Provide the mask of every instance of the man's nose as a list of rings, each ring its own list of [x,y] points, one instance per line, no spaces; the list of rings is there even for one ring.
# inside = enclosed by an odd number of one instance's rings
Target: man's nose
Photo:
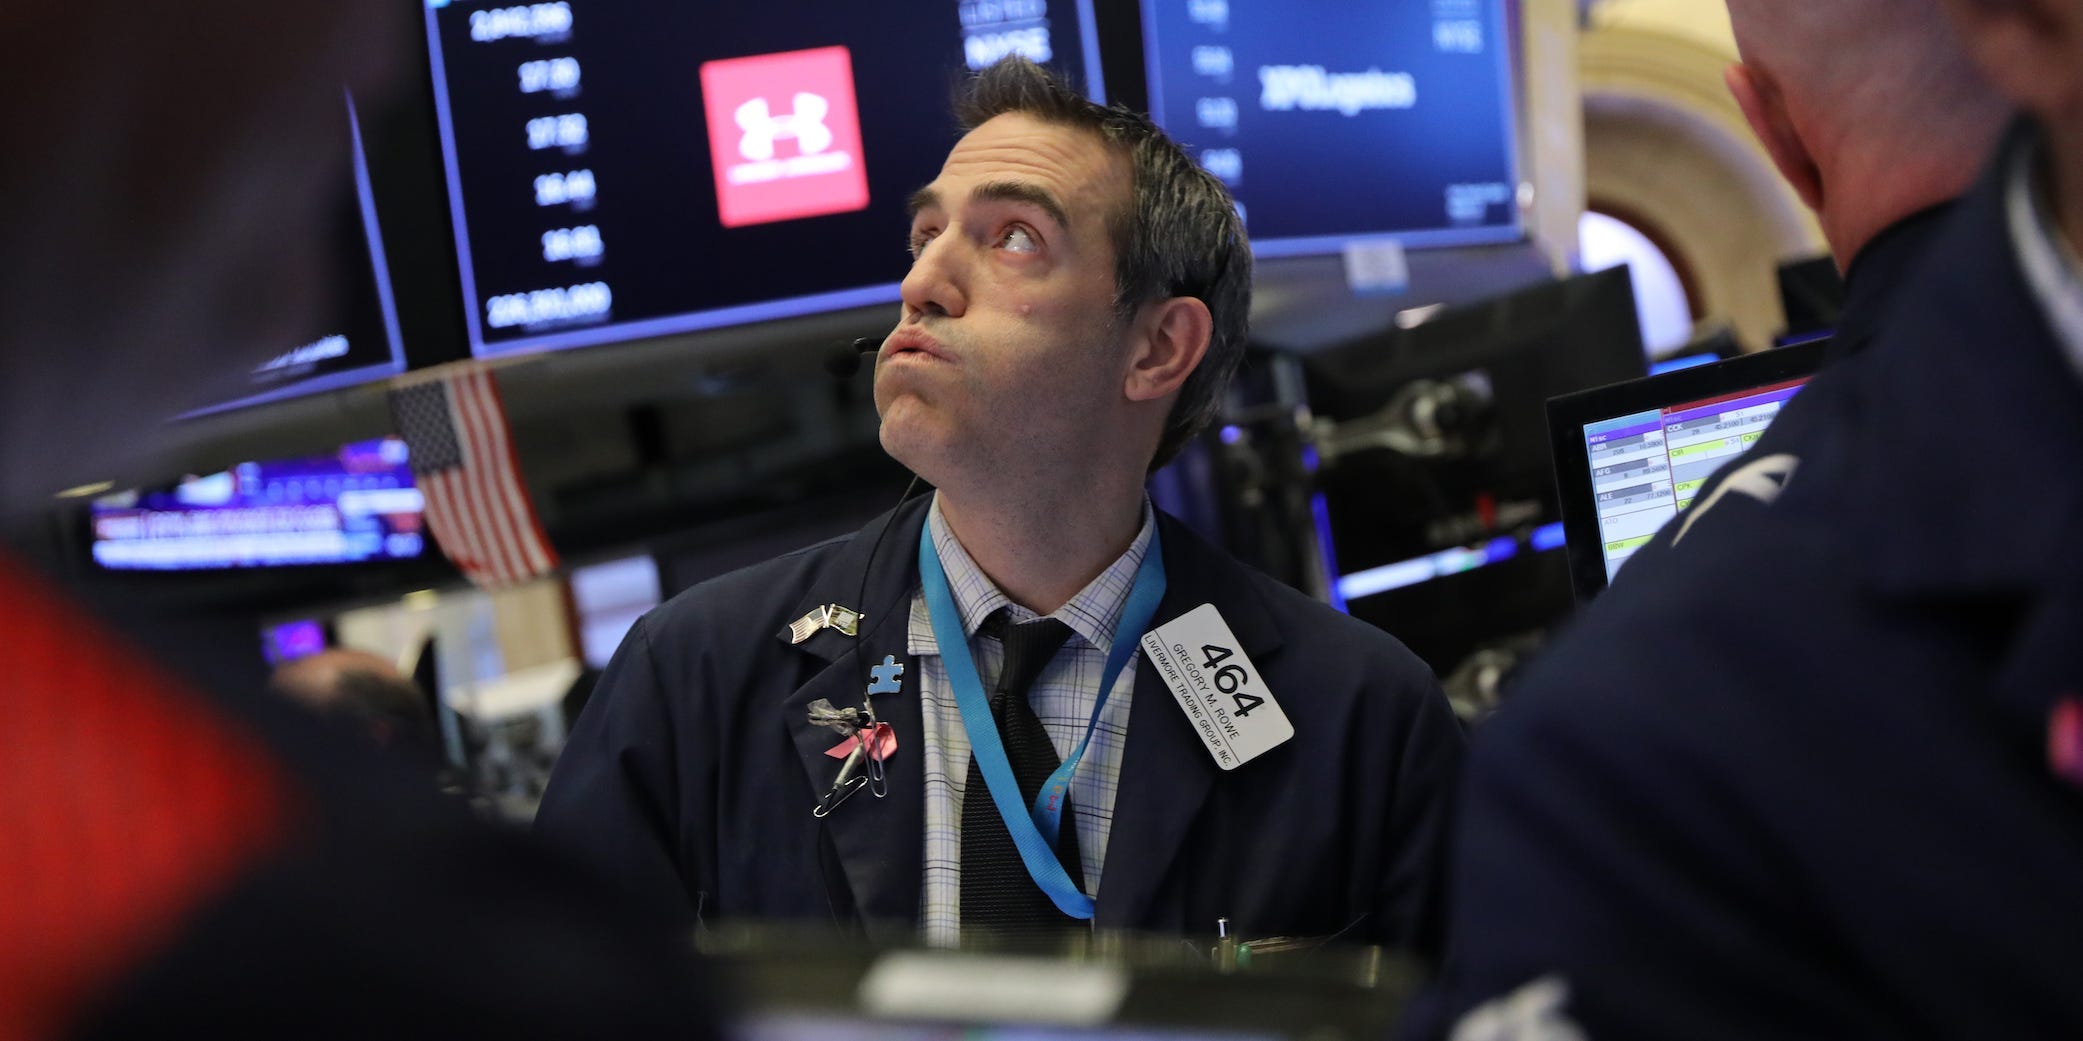
[[[957,234],[951,230],[935,237],[925,244],[900,285],[900,295],[907,314],[959,317],[966,308],[966,260]]]

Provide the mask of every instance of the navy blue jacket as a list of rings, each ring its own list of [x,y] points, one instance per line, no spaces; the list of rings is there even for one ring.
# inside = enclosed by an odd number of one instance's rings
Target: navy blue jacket
[[[2083,792],[2052,775],[2046,753],[2048,714],[2059,697],[2083,691],[2083,393],[2011,254],[2000,177],[1992,174],[1944,220],[1875,328],[1870,346],[1826,370],[1791,402],[1744,463],[1779,454],[1798,460],[1774,501],[1729,493],[1673,546],[1671,524],[1531,672],[1475,742],[1454,844],[1448,961],[1435,1004],[1413,1020],[1409,1034],[1439,1033],[1463,1011],[1548,976],[1569,986],[1567,1014],[1595,1039],[2083,1036]]]
[[[831,921],[888,942],[914,939],[921,902],[924,807],[919,704],[909,693],[875,699],[899,739],[883,801],[860,792],[821,822],[810,812],[836,775],[835,734],[808,724],[809,704],[860,705],[864,674],[853,639],[829,629],[792,645],[785,626],[823,603],[865,607],[857,650],[875,663],[892,654],[918,676],[905,642],[925,498],[901,506],[870,567],[880,521],[845,537],[698,585],[649,614],[632,629],[577,724],[540,808],[537,829],[665,912],[693,919]],[[1245,936],[1326,936],[1418,946],[1437,928],[1447,795],[1461,763],[1462,735],[1429,670],[1395,640],[1236,563],[1163,514],[1158,520],[1169,585],[1157,615],[1160,625],[1204,603],[1215,603],[1297,731],[1293,740],[1226,774],[1219,769],[1146,657],[1140,655],[1097,926],[1212,936],[1219,916]]]

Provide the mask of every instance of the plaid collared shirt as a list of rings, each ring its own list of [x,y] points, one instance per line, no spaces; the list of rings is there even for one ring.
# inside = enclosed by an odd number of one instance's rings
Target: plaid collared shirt
[[[961,824],[971,748],[938,648],[922,590],[914,591],[909,617],[908,651],[919,659],[925,799],[922,917],[924,939],[934,946],[955,946],[960,936]],[[1074,635],[1048,664],[1029,692],[1029,701],[1062,758],[1069,755],[1084,735],[1119,620],[1154,531],[1154,513],[1146,500],[1142,528],[1126,552],[1052,616],[1068,625]],[[1132,659],[1119,676],[1071,782],[1071,797],[1087,894],[1097,898],[1111,826],[1136,672]],[[927,519],[980,674],[988,687],[1002,667],[1003,651],[998,640],[978,638],[977,631],[992,613],[1007,608],[1015,624],[1039,617],[1008,599],[969,557],[942,518],[936,497]]]

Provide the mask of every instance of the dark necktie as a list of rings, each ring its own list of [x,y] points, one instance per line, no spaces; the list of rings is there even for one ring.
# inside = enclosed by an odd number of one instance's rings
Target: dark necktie
[[[961,839],[961,921],[965,943],[973,944],[991,934],[1003,941],[1026,945],[1050,942],[1085,924],[1062,913],[1031,878],[992,797],[977,761],[972,755],[964,794]],[[1029,688],[1072,633],[1063,622],[1050,618],[1009,626],[1002,611],[988,618],[982,633],[1000,637],[1005,650],[1003,667],[989,702],[1008,759],[1020,789],[1023,805],[1030,806],[1045,780],[1062,763],[1051,740],[1027,699]],[[1066,799],[1057,844],[1057,857],[1081,892],[1084,884],[1073,813]]]

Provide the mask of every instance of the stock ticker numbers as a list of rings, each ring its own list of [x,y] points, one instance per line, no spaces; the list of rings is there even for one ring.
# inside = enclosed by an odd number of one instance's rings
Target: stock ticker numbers
[[[560,2],[534,4],[475,11],[468,16],[471,40],[482,43],[492,43],[508,39],[531,39],[541,41],[561,41],[569,38],[573,21],[570,3]]]
[[[1041,64],[1050,64],[1056,57],[1047,0],[960,0],[958,12],[962,33],[965,64],[972,70],[980,70],[1006,57],[1016,55]]]
[[[659,4],[582,0],[528,3],[488,0],[426,0],[423,21],[470,347],[475,356],[591,347],[895,302],[907,265],[898,242],[904,197],[934,178],[949,145],[949,77],[1013,53],[1048,63],[1097,92],[1097,37],[1080,0],[923,0],[901,4],[806,0],[783,4]]]
[[[568,224],[569,217],[594,210],[601,190],[592,165],[571,165],[594,150],[594,125],[582,107],[585,66],[577,52],[580,30],[571,2],[562,1],[491,8],[468,12],[469,44],[497,55],[499,63],[507,66],[514,96],[528,113],[511,132],[517,153],[506,167],[517,171],[517,194],[533,201],[541,226],[527,229],[538,244],[540,287],[485,295],[481,320],[491,330],[532,330],[604,322],[612,317],[613,291],[604,277],[571,284],[557,273],[570,268],[599,268],[607,260],[606,237],[600,223]],[[430,0],[430,6],[446,6],[439,0]]]

